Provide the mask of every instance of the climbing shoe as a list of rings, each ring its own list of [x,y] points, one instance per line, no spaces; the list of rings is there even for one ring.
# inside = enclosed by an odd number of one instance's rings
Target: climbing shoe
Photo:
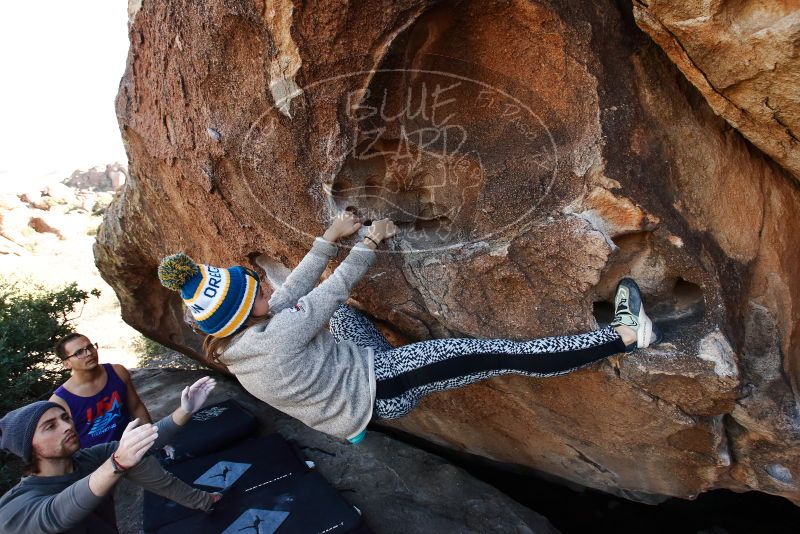
[[[618,284],[615,297],[615,316],[609,326],[626,326],[634,330],[637,335],[637,341],[626,346],[626,352],[631,352],[637,348],[643,348],[661,342],[661,333],[645,313],[639,288],[635,281],[630,278],[623,278]]]

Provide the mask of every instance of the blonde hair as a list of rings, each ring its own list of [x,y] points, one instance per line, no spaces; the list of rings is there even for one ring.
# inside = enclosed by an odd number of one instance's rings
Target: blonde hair
[[[206,359],[210,364],[225,365],[221,362],[219,362],[219,358],[228,347],[235,335],[223,337],[215,337],[208,334],[203,341],[203,351]],[[257,317],[249,316],[243,325],[244,329],[267,322],[271,319],[271,313],[263,316]]]

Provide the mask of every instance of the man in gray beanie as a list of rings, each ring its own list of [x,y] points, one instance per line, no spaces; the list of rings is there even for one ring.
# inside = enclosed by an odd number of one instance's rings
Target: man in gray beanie
[[[137,419],[128,424],[119,442],[112,442],[81,449],[75,428],[70,417],[60,405],[50,402],[38,401],[9,412],[0,421],[0,448],[18,456],[29,464],[31,473],[0,498],[0,533],[20,533],[117,534],[113,502],[109,495],[115,484],[123,476],[146,489],[189,508],[207,510],[221,498],[220,494],[210,493],[193,488],[166,472],[152,456],[144,456],[151,447],[160,447],[174,437],[177,431],[202,407],[215,384],[212,378],[204,377],[182,391],[180,408],[157,423],[140,425]]]
[[[23,459],[26,463],[30,463],[32,442],[37,422],[48,409],[60,406],[52,402],[38,401],[8,413],[0,422],[0,448]]]

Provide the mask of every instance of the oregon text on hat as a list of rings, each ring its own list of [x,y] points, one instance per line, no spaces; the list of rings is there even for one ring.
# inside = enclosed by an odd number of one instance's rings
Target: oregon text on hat
[[[207,333],[219,337],[225,337],[236,331],[247,318],[255,300],[259,281],[242,267],[220,268],[198,263],[199,273],[183,286],[181,293],[185,303],[202,330]]]

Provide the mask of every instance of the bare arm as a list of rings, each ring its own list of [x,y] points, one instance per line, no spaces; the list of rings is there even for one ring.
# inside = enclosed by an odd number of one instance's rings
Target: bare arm
[[[88,480],[91,493],[98,497],[103,497],[109,494],[121,476],[113,472],[114,468],[109,457],[109,459],[102,463],[99,468],[90,475]]]
[[[62,407],[71,418],[72,416],[68,403],[64,399],[54,393],[48,400],[57,404]]]
[[[129,469],[135,468],[155,442],[158,437],[158,426],[147,423],[137,426],[141,423],[137,420],[133,420],[127,426],[114,453],[110,456],[115,459],[119,466]],[[120,478],[120,473],[114,473],[114,467],[109,457],[89,477],[89,488],[93,494],[99,497],[103,497],[107,495]]]
[[[143,423],[152,423],[152,418],[149,412],[139,396],[132,381],[130,373],[123,365],[117,364],[113,364],[114,370],[126,385],[127,395],[127,403],[130,416],[131,419],[138,419]]]

